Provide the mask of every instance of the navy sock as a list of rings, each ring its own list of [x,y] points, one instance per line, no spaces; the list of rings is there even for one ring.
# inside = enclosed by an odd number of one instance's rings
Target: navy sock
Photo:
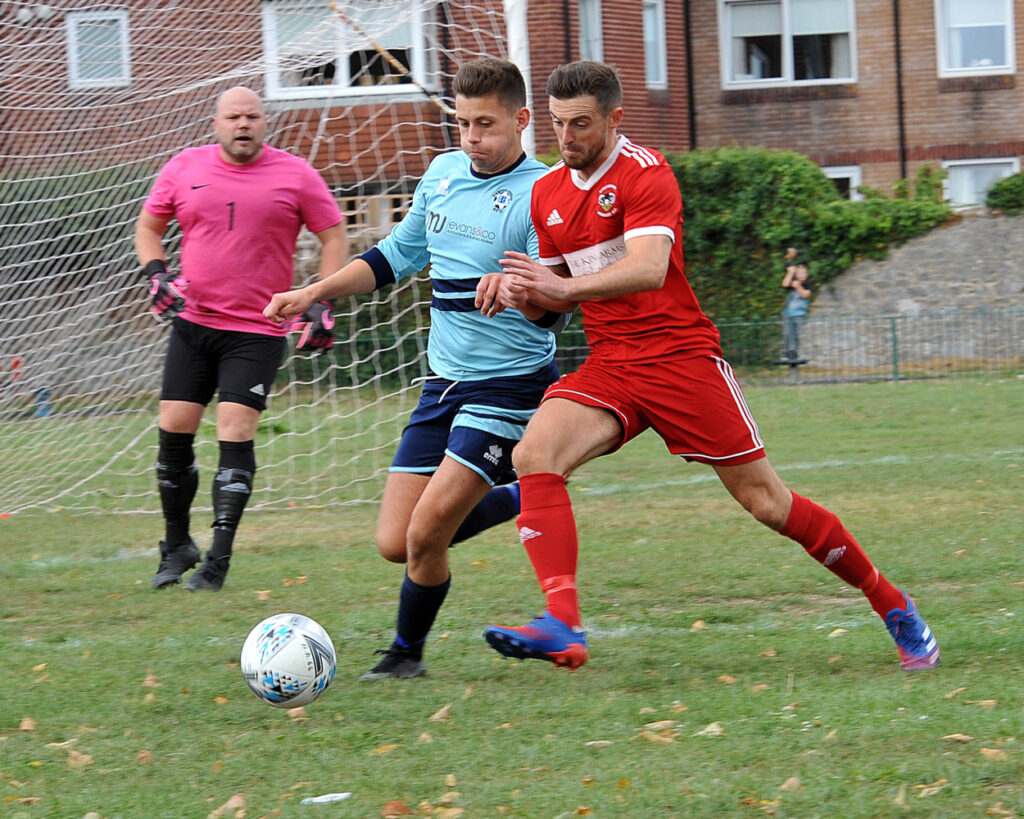
[[[409,650],[418,658],[422,656],[423,646],[450,588],[451,578],[437,586],[425,586],[415,583],[406,575],[401,589],[398,612],[395,645]]]
[[[520,511],[520,501],[519,484],[517,482],[506,485],[493,487],[470,512],[459,527],[452,539],[453,544],[466,540],[487,529],[516,517]]]

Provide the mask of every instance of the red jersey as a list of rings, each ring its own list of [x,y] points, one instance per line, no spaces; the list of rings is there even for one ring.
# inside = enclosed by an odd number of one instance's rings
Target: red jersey
[[[675,174],[662,155],[620,136],[610,156],[590,178],[583,182],[578,173],[560,162],[534,184],[532,195],[532,217],[538,234],[541,263],[551,266],[564,263],[574,277],[595,273],[626,256],[626,240],[642,235],[661,234],[673,238],[667,277],[661,289],[584,302],[580,307],[593,360],[640,363],[654,361],[666,355],[683,352],[721,354],[718,331],[700,307],[684,273],[682,242],[682,202]]]

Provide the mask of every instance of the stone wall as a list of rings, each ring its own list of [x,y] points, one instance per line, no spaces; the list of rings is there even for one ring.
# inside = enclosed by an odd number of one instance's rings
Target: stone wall
[[[958,221],[894,248],[884,261],[863,260],[818,292],[811,306],[799,352],[809,360],[807,369],[836,374],[862,375],[891,373],[901,368],[927,372],[983,366],[1002,369],[1024,364],[1024,217],[994,216],[985,211],[964,213]]]

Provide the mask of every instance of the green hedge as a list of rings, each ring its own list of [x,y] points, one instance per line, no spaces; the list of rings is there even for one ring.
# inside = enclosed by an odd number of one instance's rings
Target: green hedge
[[[986,203],[987,207],[1013,215],[1024,213],[1024,174],[1018,173],[1002,179],[991,186],[986,197]]]
[[[819,167],[801,154],[757,148],[704,149],[668,157],[679,181],[684,205],[684,245],[687,275],[705,311],[714,319],[754,319],[777,315],[785,297],[780,286],[785,248],[795,245],[808,265],[815,291],[862,258],[884,259],[891,246],[928,231],[950,219],[951,209],[941,201],[941,175],[927,165],[919,175],[912,195],[908,183],[902,185],[897,198],[888,198],[870,190],[866,199],[856,202],[843,199]]]

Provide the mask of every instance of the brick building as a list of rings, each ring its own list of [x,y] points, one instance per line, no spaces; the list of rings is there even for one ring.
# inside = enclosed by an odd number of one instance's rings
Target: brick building
[[[854,196],[858,184],[887,189],[900,177],[912,177],[923,162],[948,168],[950,197],[957,203],[979,202],[991,181],[1019,170],[1024,147],[1019,131],[1024,101],[1016,83],[1018,57],[1024,40],[1024,0],[520,0],[529,49],[514,56],[529,73],[534,102],[536,151],[543,155],[555,147],[545,110],[544,84],[551,67],[583,56],[619,66],[627,96],[623,132],[638,142],[670,152],[741,143],[804,152]],[[229,85],[246,83],[263,93],[274,118],[275,140],[312,160],[336,189],[407,191],[434,153],[458,142],[452,120],[427,94],[450,100],[450,78],[460,59],[505,52],[509,46],[502,0],[391,0],[363,4],[356,27],[337,20],[327,0],[207,0],[190,4],[92,0],[18,1],[6,4],[0,24],[6,67],[0,113],[6,118],[0,157],[7,168],[117,158],[158,163],[186,144],[208,139],[209,100]],[[403,76],[355,33],[367,33],[410,73]]]

